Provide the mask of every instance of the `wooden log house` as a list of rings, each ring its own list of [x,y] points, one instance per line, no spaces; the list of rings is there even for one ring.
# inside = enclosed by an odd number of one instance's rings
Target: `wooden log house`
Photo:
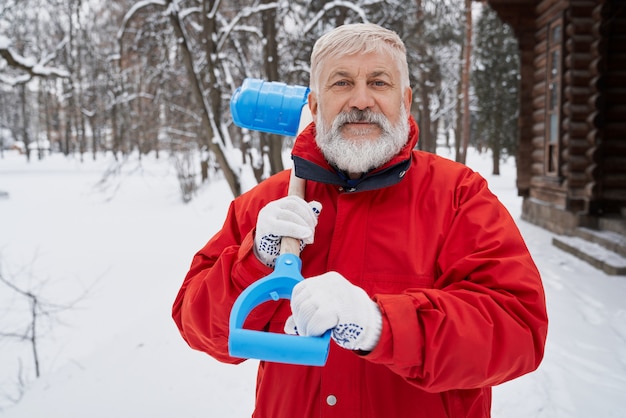
[[[562,235],[575,236],[599,243],[626,258],[626,117],[626,0],[486,0],[504,22],[511,26],[519,42],[521,62],[521,92],[517,178],[518,193],[523,197],[523,219]],[[623,270],[611,270],[598,266],[611,274],[626,274],[626,263]]]

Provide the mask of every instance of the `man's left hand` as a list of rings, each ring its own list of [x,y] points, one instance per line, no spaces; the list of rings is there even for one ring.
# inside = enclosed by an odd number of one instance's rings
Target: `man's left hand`
[[[292,315],[288,319],[285,325],[285,332],[289,334],[297,334],[305,336],[319,336],[332,328],[332,337],[338,345],[346,349],[353,350],[371,351],[377,345],[382,329],[382,316],[378,306],[363,289],[350,283],[347,279],[337,272],[329,272],[318,276],[312,277],[297,284],[293,290],[291,300]]]

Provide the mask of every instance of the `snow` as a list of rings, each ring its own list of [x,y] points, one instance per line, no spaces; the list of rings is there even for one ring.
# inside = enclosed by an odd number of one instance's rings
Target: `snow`
[[[10,47],[11,43],[10,39],[3,35],[0,35],[0,49],[7,49]]]
[[[553,244],[561,248],[569,248],[570,252],[584,259],[589,259],[590,263],[604,264],[606,269],[611,269],[614,271],[626,272],[626,258],[614,252],[606,251],[606,248],[599,244],[592,242],[590,242],[582,238],[571,236],[561,237],[553,241]]]
[[[256,360],[236,366],[222,364],[186,346],[170,317],[171,305],[194,254],[222,224],[231,197],[229,187],[220,178],[203,187],[192,202],[183,205],[172,165],[165,159],[131,158],[118,167],[111,158],[85,159],[84,163],[54,155],[27,163],[24,156],[8,150],[0,160],[0,190],[9,194],[0,200],[0,271],[5,279],[37,293],[43,300],[70,307],[41,319],[39,345],[42,377],[35,380],[29,344],[0,336],[0,412],[5,418],[70,417],[250,417],[253,408]],[[552,245],[553,234],[520,220],[521,202],[515,187],[515,168],[510,162],[501,167],[502,176],[490,176],[490,157],[471,152],[467,164],[484,174],[494,191],[516,219],[543,276],[551,324],[544,362],[536,372],[494,388],[493,417],[622,417],[626,411],[626,276],[609,276]],[[0,282],[0,333],[25,329],[27,316],[27,304]],[[24,392],[19,403],[12,405],[9,398],[19,398],[18,365],[23,364]]]

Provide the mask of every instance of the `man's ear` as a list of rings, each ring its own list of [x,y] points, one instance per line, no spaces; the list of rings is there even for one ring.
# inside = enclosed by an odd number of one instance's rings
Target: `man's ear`
[[[309,109],[314,120],[316,119],[318,108],[318,104],[316,96],[314,92],[310,92],[308,96],[308,103]]]
[[[412,91],[411,87],[407,87],[405,90],[403,99],[405,107],[405,108],[409,114],[411,110],[412,98]]]

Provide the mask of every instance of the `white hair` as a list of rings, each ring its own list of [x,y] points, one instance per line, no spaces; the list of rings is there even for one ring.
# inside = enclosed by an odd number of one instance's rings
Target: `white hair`
[[[359,53],[367,54],[373,52],[379,53],[385,51],[391,54],[392,58],[396,61],[401,77],[400,83],[402,90],[409,87],[409,74],[406,53],[406,48],[400,37],[394,32],[375,24],[367,23],[358,23],[340,26],[321,36],[314,45],[311,57],[311,63],[310,86],[312,91],[317,92],[319,86],[321,71],[324,61],[330,57],[342,55],[353,55]]]

